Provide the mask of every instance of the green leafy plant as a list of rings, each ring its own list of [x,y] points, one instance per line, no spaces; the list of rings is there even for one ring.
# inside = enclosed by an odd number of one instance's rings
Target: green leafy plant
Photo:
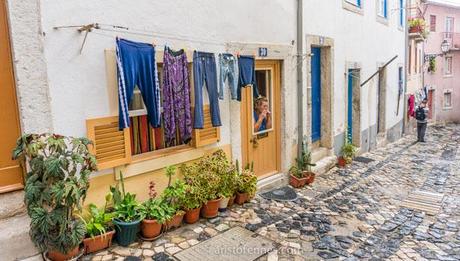
[[[429,59],[428,73],[429,72],[433,73],[436,72],[436,57],[431,56]]]
[[[111,186],[110,190],[113,195],[114,219],[124,222],[132,222],[138,220],[143,219],[143,211],[142,206],[136,199],[136,195],[125,191],[124,183],[124,179],[121,171],[119,175],[120,180],[115,187]]]
[[[16,147],[13,152],[13,159],[22,159],[28,161],[30,169],[25,178],[25,202],[28,214],[31,218],[30,229],[30,237],[40,251],[51,250],[67,253],[79,245],[87,233],[85,224],[75,213],[80,212],[89,186],[89,176],[91,172],[96,170],[96,159],[87,148],[92,142],[85,138],[66,137],[54,134],[25,134],[17,140]]]
[[[303,173],[301,169],[298,169],[300,168],[296,165],[293,165],[289,170],[289,174],[290,174],[298,178],[303,178]]]
[[[112,230],[112,218],[114,217],[114,213],[107,211],[107,207],[108,203],[112,200],[112,193],[108,193],[105,198],[106,199],[104,207],[101,209],[95,205],[91,203],[88,210],[89,214],[86,218],[83,218],[86,228],[87,232],[87,236],[93,238],[96,236],[104,234],[109,230]]]
[[[235,168],[236,168],[238,174],[237,177],[237,192],[242,193],[248,193],[250,197],[254,196],[257,190],[257,177],[254,172],[253,169],[253,163],[249,164],[247,164],[245,168],[240,172],[239,169],[239,164],[238,159],[235,164]]]
[[[202,206],[207,200],[207,198],[205,194],[206,192],[201,186],[200,180],[197,174],[196,166],[194,165],[187,166],[184,163],[181,167],[181,172],[183,173],[185,182],[185,198],[183,199],[182,206],[185,210],[189,210],[198,208]]]
[[[311,172],[311,168],[312,166],[316,166],[316,164],[312,163],[311,162],[312,158],[311,157],[311,153],[308,149],[306,144],[303,141],[302,146],[301,157],[297,159],[296,160],[297,164],[297,168],[301,171],[306,171]]]
[[[410,19],[408,22],[410,28],[415,27],[425,27],[426,24],[424,19],[420,18],[412,18],[414,19]]]
[[[343,157],[347,163],[351,163],[356,154],[357,150],[357,148],[351,143],[347,141],[346,141],[342,147],[341,152]]]
[[[155,220],[160,224],[162,224],[173,217],[176,211],[176,210],[160,199],[149,199],[143,203],[143,207],[142,211],[145,218],[151,220]]]

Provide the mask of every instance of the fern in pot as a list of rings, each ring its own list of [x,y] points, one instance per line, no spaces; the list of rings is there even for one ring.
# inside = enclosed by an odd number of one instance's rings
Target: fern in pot
[[[96,170],[96,158],[89,153],[88,147],[91,143],[88,139],[67,137],[53,134],[26,134],[19,138],[13,153],[13,159],[21,158],[27,162],[30,171],[25,176],[25,201],[27,212],[31,219],[30,234],[32,240],[39,250],[47,252],[46,257],[52,260],[67,260],[79,255],[79,246],[85,237],[86,231],[85,223],[78,217],[77,212],[81,212],[83,203],[89,186],[89,174]]]

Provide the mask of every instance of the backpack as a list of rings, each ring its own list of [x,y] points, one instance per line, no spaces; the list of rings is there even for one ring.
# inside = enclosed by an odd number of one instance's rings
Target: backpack
[[[415,116],[416,120],[423,121],[424,121],[426,117],[424,108],[420,107],[418,107],[415,113]]]

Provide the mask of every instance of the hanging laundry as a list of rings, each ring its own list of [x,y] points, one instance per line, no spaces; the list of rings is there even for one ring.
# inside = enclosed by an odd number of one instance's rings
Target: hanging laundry
[[[204,126],[203,103],[203,85],[206,84],[210,105],[210,109],[211,119],[213,127],[221,126],[220,114],[218,96],[217,77],[217,73],[215,57],[213,53],[199,52],[195,50],[193,60],[194,83],[195,97],[194,128],[197,129],[202,129]]]
[[[165,46],[163,70],[163,106],[164,110],[163,114],[164,120],[164,132],[166,147],[175,145],[176,135],[176,122],[179,130],[180,140],[185,144],[190,143],[192,133],[191,112],[190,89],[187,58],[185,50],[174,51]]]
[[[410,117],[414,117],[415,115],[415,96],[412,94],[411,94],[408,99],[408,118]]]
[[[224,96],[224,92],[225,82],[228,78],[228,83],[230,90],[232,100],[237,100],[237,92],[238,82],[237,73],[238,69],[237,64],[237,59],[231,54],[225,53],[223,54],[219,54],[220,77],[219,88],[219,99],[223,100]]]
[[[254,98],[258,98],[259,94],[256,83],[255,70],[255,61],[254,57],[250,56],[239,56],[238,61],[239,75],[239,79],[237,93],[237,100],[241,102],[241,88],[243,88],[249,85],[252,85]]]
[[[117,68],[118,80],[119,104],[119,129],[121,130],[130,126],[129,111],[129,104],[132,98],[135,86],[137,86],[141,92],[143,100],[147,109],[149,123],[154,127],[159,127],[161,122],[160,107],[160,94],[157,65],[155,59],[155,49],[153,45],[144,43],[140,43],[117,38],[116,43]]]

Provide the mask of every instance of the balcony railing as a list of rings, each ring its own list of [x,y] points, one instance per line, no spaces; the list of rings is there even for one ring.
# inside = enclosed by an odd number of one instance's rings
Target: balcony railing
[[[460,50],[460,33],[452,32],[443,32],[443,42],[445,39],[449,45],[449,50],[452,51]]]

